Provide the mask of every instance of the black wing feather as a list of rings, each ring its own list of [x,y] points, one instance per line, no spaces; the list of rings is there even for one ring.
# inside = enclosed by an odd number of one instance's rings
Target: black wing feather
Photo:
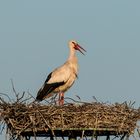
[[[45,82],[44,84],[45,84],[42,90],[42,87],[38,92],[36,99],[36,100],[41,101],[46,97],[47,99],[47,95],[48,97],[50,93],[54,91],[52,90],[54,90],[58,87],[64,84],[64,82],[55,83],[49,84],[47,84],[47,82],[50,78],[49,75]],[[51,76],[51,75],[50,74],[50,76]]]
[[[47,79],[45,81],[46,84],[50,79],[52,74],[52,71],[47,77]]]

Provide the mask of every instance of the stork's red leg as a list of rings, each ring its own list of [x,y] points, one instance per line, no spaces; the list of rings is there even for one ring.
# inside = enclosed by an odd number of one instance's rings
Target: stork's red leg
[[[64,94],[65,93],[61,92],[59,94],[59,105],[63,105],[64,103]]]

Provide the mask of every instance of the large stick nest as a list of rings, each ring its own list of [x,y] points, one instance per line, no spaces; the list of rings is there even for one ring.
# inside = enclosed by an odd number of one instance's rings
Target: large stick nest
[[[78,129],[82,128],[89,129],[87,128],[104,129],[113,130],[117,132],[124,131],[129,133],[130,134],[133,132],[136,127],[136,123],[140,118],[140,110],[138,109],[134,109],[129,103],[129,105],[125,102],[121,104],[117,103],[113,104],[111,104],[96,102],[88,103],[84,102],[67,103],[64,105],[60,106],[48,103],[45,105],[32,102],[27,104],[26,102],[22,101],[19,99],[16,101],[12,103],[6,102],[1,98],[0,99],[0,121],[5,123],[12,133],[15,133],[19,135],[24,132],[35,132],[52,130],[59,129],[66,130],[74,128]]]

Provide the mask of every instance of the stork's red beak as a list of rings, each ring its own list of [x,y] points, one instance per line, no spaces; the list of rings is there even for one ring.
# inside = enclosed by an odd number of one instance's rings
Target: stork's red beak
[[[80,45],[75,43],[74,45],[76,46],[74,48],[79,51],[84,55],[83,51],[86,52],[86,50],[80,46]]]

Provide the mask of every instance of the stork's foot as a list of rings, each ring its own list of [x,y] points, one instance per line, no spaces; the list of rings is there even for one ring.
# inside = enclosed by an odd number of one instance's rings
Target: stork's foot
[[[64,103],[64,93],[62,92],[60,93],[59,94],[59,105],[63,105]]]

